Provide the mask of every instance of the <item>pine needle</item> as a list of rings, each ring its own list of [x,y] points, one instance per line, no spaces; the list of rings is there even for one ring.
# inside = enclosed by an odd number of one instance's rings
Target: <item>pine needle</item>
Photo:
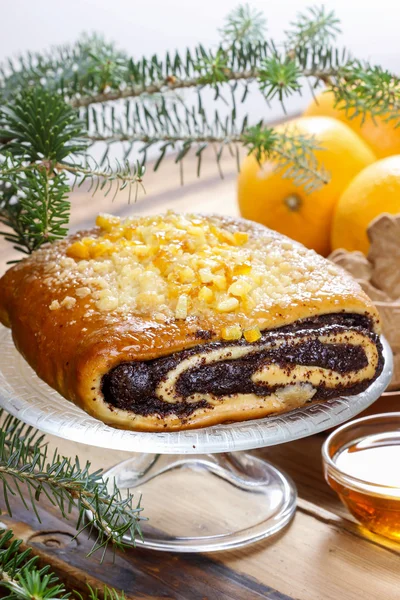
[[[9,600],[57,600],[76,599],[83,600],[81,594],[75,591],[67,591],[65,586],[51,570],[50,564],[39,568],[37,556],[33,556],[30,549],[21,550],[22,540],[14,538],[12,530],[0,530],[0,587],[2,598]],[[87,583],[87,595],[90,600],[125,600],[124,593],[105,586],[101,590],[93,588]]]
[[[125,545],[124,536],[128,537],[132,544],[141,534],[140,530],[141,512],[140,501],[134,506],[132,494],[123,497],[114,483],[103,479],[100,471],[91,471],[89,461],[82,467],[77,457],[73,460],[59,455],[56,450],[53,455],[49,455],[47,446],[42,436],[33,429],[24,425],[17,419],[7,417],[0,432],[0,479],[2,483],[7,512],[12,516],[12,497],[19,497],[25,506],[33,509],[39,521],[38,506],[42,497],[46,496],[52,504],[57,507],[64,518],[69,518],[74,508],[78,511],[77,524],[78,534],[86,530],[90,534],[95,532],[96,536],[90,554],[107,548],[110,544],[114,547],[122,549]],[[85,524],[85,515],[88,510],[93,517],[90,523]]]

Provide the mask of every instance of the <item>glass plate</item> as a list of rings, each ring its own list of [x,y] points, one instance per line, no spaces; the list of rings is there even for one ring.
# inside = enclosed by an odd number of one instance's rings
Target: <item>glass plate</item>
[[[167,454],[197,454],[227,452],[252,449],[275,445],[308,436],[333,427],[355,416],[379,398],[389,383],[392,376],[392,353],[386,340],[382,338],[385,362],[384,370],[377,380],[364,392],[355,396],[341,397],[322,403],[315,403],[287,413],[261,419],[176,432],[136,432],[117,429],[105,425],[62,397],[39,378],[15,348],[10,331],[0,325],[1,364],[0,369],[0,405],[10,413],[44,432],[80,443],[122,451]]]

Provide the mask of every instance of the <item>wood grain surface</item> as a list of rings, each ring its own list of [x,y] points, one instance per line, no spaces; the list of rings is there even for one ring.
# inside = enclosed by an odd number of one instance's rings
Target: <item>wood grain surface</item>
[[[272,540],[261,542],[245,549],[206,555],[178,555],[135,549],[116,555],[114,563],[111,553],[101,566],[96,557],[86,558],[91,542],[84,537],[73,541],[73,519],[66,523],[50,505],[41,504],[41,524],[16,501],[13,517],[2,516],[2,520],[10,527],[65,579],[70,588],[85,593],[85,581],[97,588],[106,583],[124,591],[128,598],[143,598],[185,600],[265,599],[270,600],[398,600],[400,596],[400,546],[361,530],[324,481],[322,474],[320,452],[325,436],[321,435],[256,452],[291,474],[298,488],[299,496],[297,513],[291,525]],[[235,164],[226,158],[223,167],[226,179],[220,179],[213,157],[207,154],[204,158],[202,178],[196,179],[194,162],[189,158],[185,166],[185,187],[179,185],[179,170],[170,159],[156,175],[149,170],[145,180],[147,194],[134,205],[128,205],[126,192],[119,194],[113,204],[99,193],[93,198],[82,190],[72,193],[71,230],[91,225],[98,212],[110,212],[122,215],[133,213],[147,214],[161,212],[167,209],[238,214],[235,197]],[[49,436],[50,447],[56,446],[66,455],[79,455],[82,461],[89,459],[95,467],[107,468],[126,458],[126,454],[72,443]],[[0,240],[0,274],[6,267],[6,261],[19,257],[10,244]],[[391,398],[391,406],[395,407],[398,399]],[[179,523],[179,512],[172,517]]]

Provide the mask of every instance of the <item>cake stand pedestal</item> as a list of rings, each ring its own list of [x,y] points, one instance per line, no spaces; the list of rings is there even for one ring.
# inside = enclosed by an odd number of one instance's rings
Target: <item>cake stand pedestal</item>
[[[147,433],[114,429],[91,417],[65,399],[39,379],[15,349],[9,330],[0,327],[1,362],[0,367],[0,406],[13,415],[44,432],[79,443],[128,452],[131,456],[105,473],[112,487],[114,479],[122,492],[127,490],[142,498],[143,514],[149,520],[142,523],[143,540],[124,540],[149,549],[179,552],[208,552],[242,547],[275,534],[289,523],[294,514],[296,505],[296,487],[288,476],[268,462],[247,452],[249,450],[288,442],[326,430],[352,418],[379,398],[390,382],[392,375],[392,354],[386,340],[382,338],[385,366],[381,375],[366,391],[355,396],[341,397],[322,403],[311,404],[284,414],[257,420],[176,432]]]
[[[110,481],[114,480],[121,490],[137,490],[142,496],[145,515],[150,519],[141,525],[144,541],[136,544],[153,549],[180,552],[207,552],[237,548],[273,535],[289,523],[294,514],[296,506],[296,489],[291,479],[268,462],[244,452],[218,454],[182,455],[141,454],[134,456],[110,469],[105,475]]]

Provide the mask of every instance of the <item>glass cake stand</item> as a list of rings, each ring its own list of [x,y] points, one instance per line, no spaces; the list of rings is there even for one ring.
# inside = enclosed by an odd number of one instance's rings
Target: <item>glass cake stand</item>
[[[130,457],[103,474],[112,483],[114,479],[121,491],[128,490],[142,496],[143,513],[148,519],[142,526],[144,540],[136,540],[136,545],[151,549],[181,552],[205,552],[238,548],[275,534],[289,523],[294,514],[296,505],[296,487],[288,476],[268,462],[244,451],[288,442],[326,430],[352,418],[379,398],[389,383],[392,375],[392,354],[388,343],[383,339],[385,366],[381,375],[365,392],[351,397],[340,397],[320,404],[316,403],[284,414],[256,420],[184,431],[152,433],[119,430],[105,425],[66,400],[38,378],[15,348],[9,331],[0,325],[0,405],[13,415],[44,432],[79,443],[131,453]]]

